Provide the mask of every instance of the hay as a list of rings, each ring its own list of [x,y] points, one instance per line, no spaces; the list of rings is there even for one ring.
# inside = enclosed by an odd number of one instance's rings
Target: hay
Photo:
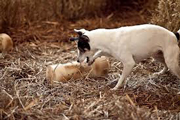
[[[31,23],[29,25],[18,27],[10,27],[10,28],[8,32],[11,36],[16,44],[26,42],[30,42],[34,41],[38,42],[42,41],[51,42],[63,42],[68,42],[70,37],[75,35],[73,30],[75,29],[73,28],[79,29],[84,28],[88,30],[90,30],[98,28],[112,28],[119,27],[123,25],[135,25],[136,23],[140,23],[139,24],[145,23],[146,19],[140,19],[142,15],[138,14],[138,12],[133,12],[135,13],[129,12],[125,12],[127,13],[122,13],[124,17],[120,17],[118,20],[113,18],[116,17],[112,15],[105,17],[100,18],[84,19],[74,22],[66,21],[62,22],[48,21],[37,22]],[[125,16],[129,16],[133,19],[130,20],[124,19]]]
[[[28,42],[24,42],[19,44],[17,40],[15,50],[11,52],[11,54],[6,56],[5,59],[0,59],[0,78],[1,82],[0,87],[0,119],[71,119],[75,120],[88,119],[147,119],[151,120],[158,119],[178,119],[180,111],[179,107],[180,103],[179,87],[180,81],[169,72],[163,75],[155,77],[151,76],[153,72],[158,71],[163,67],[159,64],[154,62],[150,59],[139,64],[134,67],[133,71],[129,77],[124,88],[114,92],[110,91],[110,87],[115,86],[116,81],[120,76],[118,75],[122,73],[122,64],[111,58],[111,67],[110,71],[106,77],[102,77],[96,78],[86,77],[76,80],[72,79],[66,83],[55,83],[53,86],[48,84],[45,78],[45,72],[48,65],[60,63],[66,63],[76,59],[75,44],[63,43],[55,41],[51,43],[51,40],[42,42],[44,40],[34,40],[32,36]],[[95,22],[94,18],[93,21],[86,20],[85,23],[79,22],[73,23],[69,26],[75,27],[78,26],[91,25],[90,24],[98,26],[103,25],[98,18]],[[109,24],[111,28],[114,25],[123,25],[123,23]],[[68,29],[65,33],[71,33]],[[21,39],[18,33],[16,37]],[[129,24],[128,21],[125,25]],[[41,39],[47,38],[45,37]]]
[[[122,64],[114,59],[111,59],[111,68],[106,77],[102,77],[96,78],[86,77],[76,80],[72,79],[66,83],[56,83],[52,85],[48,84],[45,78],[45,72],[48,65],[60,63],[66,63],[76,59],[76,51],[75,44],[67,42],[69,37],[74,34],[72,32],[74,28],[80,28],[93,29],[101,27],[112,28],[121,26],[146,23],[148,16],[143,16],[142,13],[136,11],[134,12],[122,13],[122,16],[115,20],[113,14],[102,18],[85,19],[74,22],[56,22],[47,20],[42,22],[29,23],[25,26],[11,28],[7,30],[12,36],[15,43],[15,49],[3,59],[0,58],[0,78],[1,82],[0,87],[0,119],[40,119],[38,120],[47,119],[72,120],[93,119],[97,120],[104,119],[108,119],[112,120],[117,119],[149,120],[160,119],[166,120],[173,119],[180,119],[180,90],[179,86],[180,82],[177,77],[176,77],[169,72],[159,76],[152,76],[152,73],[159,71],[163,68],[159,63],[155,63],[150,59],[135,66],[124,87],[116,91],[110,91],[110,88],[115,86],[116,82],[122,72]]]
[[[180,0],[160,0],[158,6],[158,8],[157,8],[155,13],[153,14],[151,22],[154,24],[157,24],[166,28],[174,32],[178,32],[176,31],[180,29]]]
[[[55,21],[53,20],[59,21],[63,21],[69,19],[74,20],[78,18],[79,19],[86,16],[95,16],[99,11],[101,14],[101,9],[104,5],[104,2],[101,0],[93,0],[89,1],[85,0],[75,0],[77,1],[72,0],[66,1],[68,0],[53,0],[49,1],[39,0],[20,0],[16,1],[12,0],[0,0],[0,17],[1,15],[0,24],[0,31],[4,32],[8,32],[9,28],[9,27],[13,27],[29,25],[31,22],[44,21],[50,21],[48,20]]]
[[[82,78],[75,81],[73,79],[66,83],[57,83],[52,86],[47,84],[45,77],[46,66],[57,63],[65,63],[76,58],[74,51],[74,45],[70,45],[68,50],[62,46],[57,47],[53,47],[53,44],[50,45],[46,43],[42,45],[29,43],[25,43],[16,47],[16,50],[9,55],[3,61],[1,58],[1,71],[0,69],[1,83],[0,87],[1,89],[0,107],[1,105],[0,119],[52,119],[129,119],[155,119],[159,118],[164,119],[177,118],[180,111],[179,107],[180,103],[179,94],[180,90],[178,85],[180,84],[179,80],[169,72],[161,76],[155,77],[152,76],[152,71],[159,71],[162,67],[155,63],[155,64],[148,60],[148,62],[142,63],[135,67],[127,82],[125,87],[115,92],[110,91],[110,86],[112,87],[116,84],[108,84],[113,80],[118,79],[122,69],[122,65],[117,61],[111,58],[111,69],[109,73],[106,77],[94,78]]]
[[[53,0],[49,1],[39,0],[15,0],[17,1],[11,0],[0,0],[0,17],[1,15],[0,24],[0,32],[4,32],[9,33],[9,28],[13,27],[18,27],[31,26],[31,23],[37,22],[48,21],[73,21],[80,20],[86,18],[91,18],[106,17],[110,15],[116,16],[117,17],[113,18],[118,20],[117,16],[120,17],[124,17],[126,16],[122,15],[122,11],[131,12],[132,12],[131,8],[132,10],[133,8],[133,14],[136,10],[141,12],[137,14],[149,14],[151,9],[153,9],[154,1],[157,1],[155,0],[144,0],[142,1],[140,0],[132,2],[133,1],[129,0],[125,2],[122,0],[117,1],[117,0],[110,1],[108,0],[90,0],[92,1],[84,0]]]

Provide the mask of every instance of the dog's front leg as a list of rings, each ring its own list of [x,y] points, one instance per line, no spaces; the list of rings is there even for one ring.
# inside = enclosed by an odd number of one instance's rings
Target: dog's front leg
[[[131,72],[135,64],[134,60],[133,60],[123,63],[123,67],[124,65],[122,75],[118,81],[118,82],[115,87],[110,90],[116,90],[120,87],[122,87],[124,81]]]

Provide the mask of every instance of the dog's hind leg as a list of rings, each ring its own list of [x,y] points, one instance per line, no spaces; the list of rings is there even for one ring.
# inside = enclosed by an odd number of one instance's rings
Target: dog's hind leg
[[[153,75],[157,75],[164,74],[168,69],[167,65],[166,65],[163,53],[161,51],[157,53],[158,54],[153,55],[153,58],[157,61],[163,64],[164,66],[164,68],[160,71],[153,74]]]
[[[164,56],[167,67],[171,70],[173,74],[175,74],[180,80],[180,74],[179,59],[179,49],[178,45],[176,46],[170,48],[172,49],[170,49],[164,53]]]
[[[122,75],[118,81],[118,82],[115,87],[110,90],[117,90],[120,86],[121,88],[124,82],[124,79],[125,81],[127,77],[131,72],[135,64],[135,62],[133,58],[131,57],[133,56],[128,56],[130,57],[126,57],[126,60],[122,61],[123,65],[123,68]]]

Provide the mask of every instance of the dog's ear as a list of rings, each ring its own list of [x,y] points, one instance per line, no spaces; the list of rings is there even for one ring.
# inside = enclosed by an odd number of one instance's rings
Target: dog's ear
[[[80,39],[77,37],[72,37],[68,40],[72,41],[76,41]]]
[[[81,36],[87,32],[88,32],[88,31],[84,29],[79,29],[81,30],[74,29],[75,32],[80,36]]]
[[[75,32],[80,36],[82,36],[84,34],[81,32]]]
[[[74,29],[75,32],[80,36],[84,35],[82,34],[84,33],[80,30]]]

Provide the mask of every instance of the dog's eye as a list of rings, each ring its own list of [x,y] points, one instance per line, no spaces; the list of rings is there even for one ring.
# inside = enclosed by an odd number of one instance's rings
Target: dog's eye
[[[87,59],[87,64],[89,61],[89,57],[85,58]]]

